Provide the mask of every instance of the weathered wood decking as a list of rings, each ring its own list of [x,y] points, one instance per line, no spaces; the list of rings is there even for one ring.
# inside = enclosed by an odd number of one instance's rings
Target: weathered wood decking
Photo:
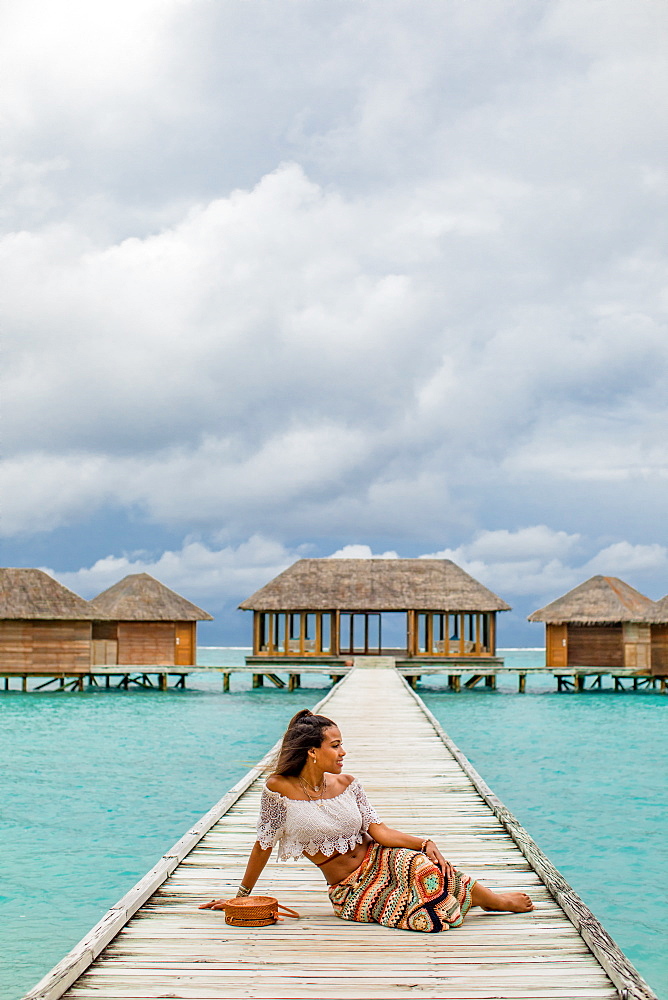
[[[346,769],[360,777],[384,821],[399,828],[436,838],[449,860],[491,886],[527,890],[537,903],[531,914],[489,914],[473,909],[460,929],[435,936],[342,922],[332,914],[321,875],[309,862],[269,863],[256,891],[272,893],[303,916],[265,929],[228,928],[222,913],[196,909],[202,900],[231,893],[239,882],[252,841],[261,787],[260,768],[249,773],[159,864],[29,996],[30,1000],[143,1000],[168,997],[192,1000],[231,1000],[235,998],[390,1000],[412,996],[458,1000],[497,998],[553,1000],[654,998],[653,994],[582,903],[466,761],[395,670],[356,669],[320,704],[341,725],[348,754]],[[571,921],[575,920],[598,957],[589,948]]]

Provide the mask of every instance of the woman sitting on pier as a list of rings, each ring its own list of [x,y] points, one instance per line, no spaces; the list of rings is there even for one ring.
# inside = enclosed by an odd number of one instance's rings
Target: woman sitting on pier
[[[321,870],[329,886],[328,894],[337,915],[348,920],[379,923],[390,927],[434,933],[459,926],[470,907],[478,905],[487,910],[522,912],[534,909],[530,897],[521,891],[497,894],[461,872],[444,859],[436,844],[428,837],[423,838],[399,832],[382,823],[367,798],[362,786],[354,777],[341,773],[345,754],[341,734],[335,722],[304,709],[292,719],[284,736],[276,765],[263,790],[257,840],[251,852],[238,896],[250,895],[269,858],[274,844],[278,839],[280,860],[305,856]],[[213,900],[202,908],[222,908],[224,900]]]

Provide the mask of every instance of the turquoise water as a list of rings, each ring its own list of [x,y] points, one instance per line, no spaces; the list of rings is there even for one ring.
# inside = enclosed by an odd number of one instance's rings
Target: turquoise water
[[[0,782],[0,956],[0,998],[14,1000],[34,984],[277,739],[293,711],[317,701],[327,691],[311,678],[309,689],[290,693],[269,688],[250,691],[248,677],[232,676],[232,694],[222,695],[220,675],[193,675],[186,691],[87,690],[83,693],[3,693],[0,697],[0,751],[4,765]],[[667,739],[663,721],[668,699],[652,693],[556,695],[546,680],[530,678],[528,695],[512,697],[485,689],[456,694],[422,685],[426,702],[474,764],[585,899],[657,992],[668,1000],[668,967],[660,948],[668,867],[665,835]],[[201,650],[200,662],[241,662],[244,651]],[[511,651],[505,657],[539,664],[540,652]],[[500,685],[514,691],[515,678]]]

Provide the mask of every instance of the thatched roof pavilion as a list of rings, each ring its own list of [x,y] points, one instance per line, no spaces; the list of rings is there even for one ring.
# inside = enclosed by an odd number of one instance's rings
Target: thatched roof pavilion
[[[51,673],[64,669],[74,672],[86,672],[90,664],[91,620],[94,616],[87,602],[41,570],[30,568],[0,568],[0,667],[3,671],[22,673]]]
[[[128,575],[93,599],[89,604],[96,620],[93,625],[93,663],[115,664],[192,665],[196,659],[196,621],[213,620],[211,615],[170,589],[147,573]]]
[[[443,611],[510,611],[510,606],[449,559],[361,559],[315,558],[299,560],[238,606],[243,610],[271,611],[324,610],[394,611],[422,610]]]
[[[508,604],[450,560],[430,559],[329,559],[304,559],[295,563],[242,603],[240,609],[254,611],[254,655],[343,656],[356,652],[377,653],[382,650],[380,615],[399,612],[406,615],[406,649],[392,651],[413,656],[437,656],[443,658],[471,655],[494,656],[495,612],[510,610]]]
[[[617,577],[596,575],[530,616],[529,621],[546,623],[546,665],[553,668],[588,667],[624,668],[646,673],[663,664],[664,656],[662,649],[665,644],[668,657],[668,636],[664,637],[668,620],[668,607],[662,607]]]
[[[94,617],[87,602],[45,572],[38,569],[28,568],[0,568],[0,620],[17,619],[58,621],[89,620]]]

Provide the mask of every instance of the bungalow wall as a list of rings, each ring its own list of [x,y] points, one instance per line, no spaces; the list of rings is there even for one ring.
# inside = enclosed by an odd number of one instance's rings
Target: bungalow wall
[[[621,624],[601,625],[587,625],[567,624],[567,666],[578,666],[624,667],[623,633]]]
[[[70,673],[87,673],[90,668],[91,646],[91,623],[86,621],[11,620],[2,620],[0,624],[0,670],[46,674],[64,671]]]
[[[558,624],[548,624],[546,628],[546,666],[555,669],[570,667],[597,667],[615,669],[630,669],[645,674],[652,669],[654,644],[651,640],[650,626],[642,623],[614,623],[606,625],[587,625],[571,623]],[[657,636],[657,644],[668,641]],[[668,644],[665,651],[668,655]]]
[[[175,661],[175,625],[170,622],[118,622],[118,663],[128,665],[173,665]]]
[[[668,676],[668,624],[660,624],[651,626],[651,668],[654,675]]]

